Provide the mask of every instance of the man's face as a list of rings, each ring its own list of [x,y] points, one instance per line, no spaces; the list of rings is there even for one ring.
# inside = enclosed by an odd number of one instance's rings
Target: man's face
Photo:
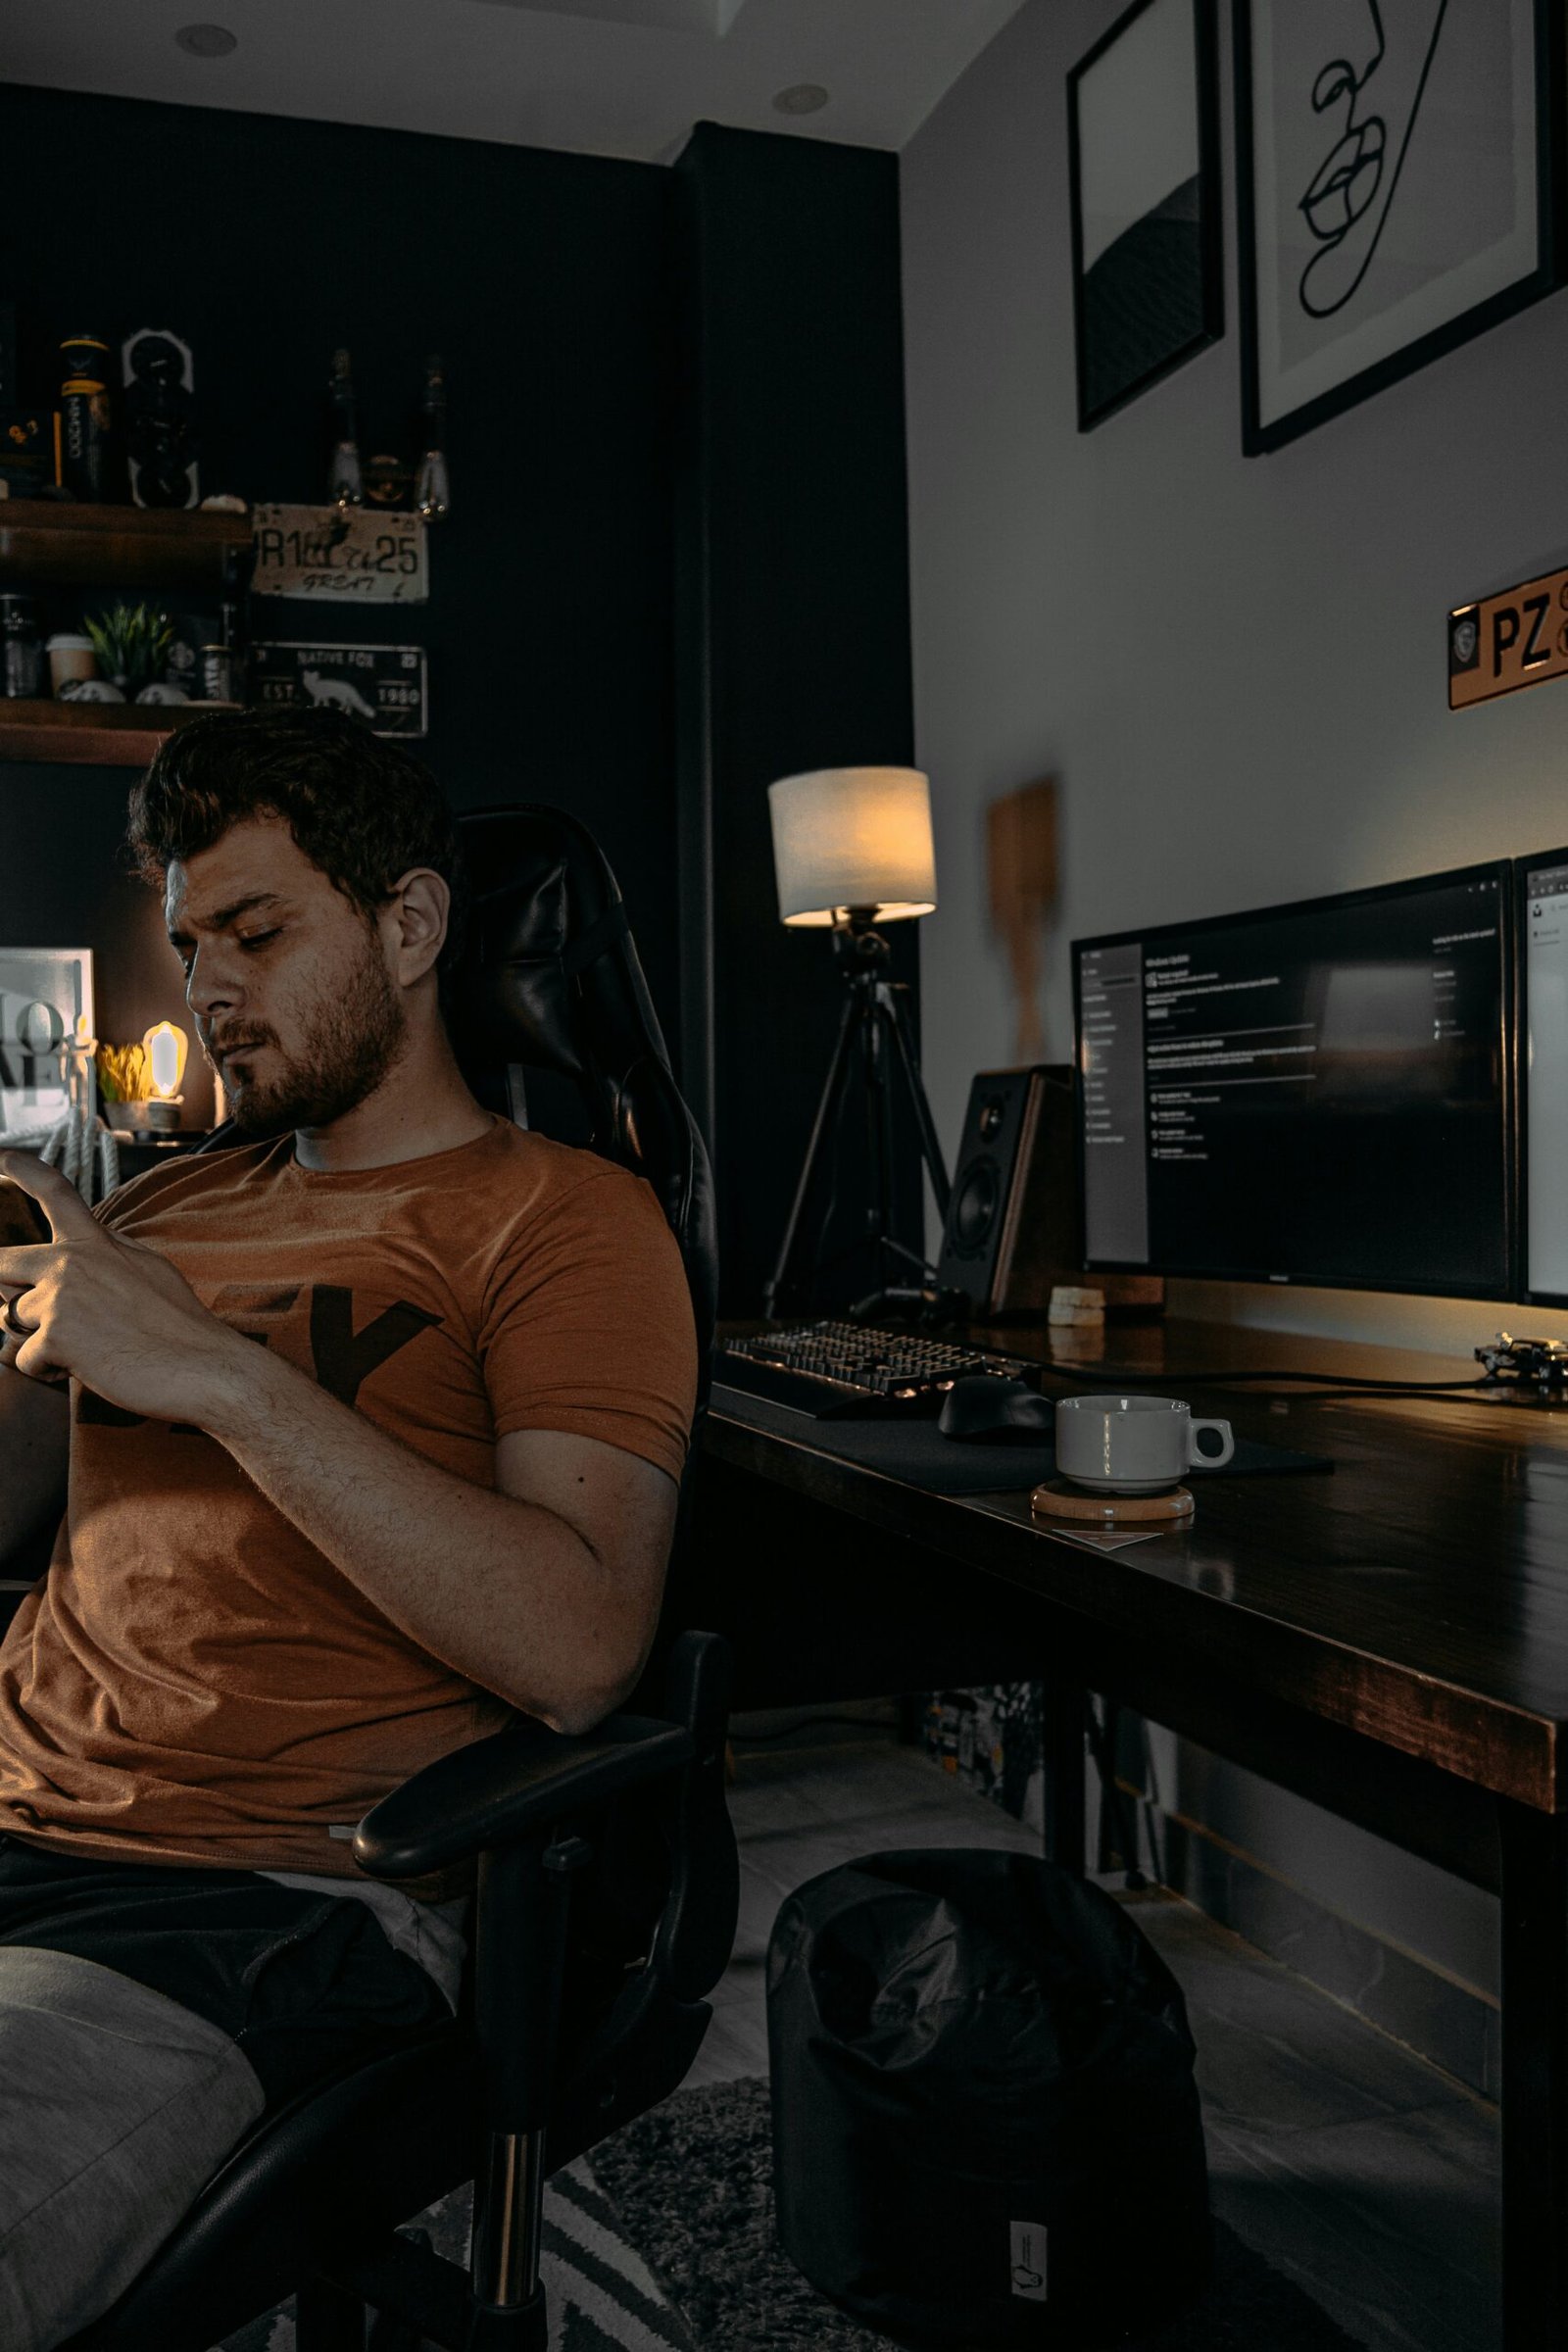
[[[214,846],[167,868],[166,908],[170,935],[187,974],[186,996],[204,1051],[222,1080],[237,1128],[249,1137],[326,1128],[378,1088],[398,1057],[406,1032],[405,1010],[381,934],[299,849],[283,820],[262,816],[235,823]]]

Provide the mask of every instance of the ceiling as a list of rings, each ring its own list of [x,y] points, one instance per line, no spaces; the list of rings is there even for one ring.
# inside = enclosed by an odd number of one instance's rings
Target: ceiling
[[[8,0],[0,10],[0,77],[18,83],[405,129],[656,162],[672,161],[698,120],[898,151],[1023,0]],[[238,38],[229,55],[196,57],[174,42],[183,26],[217,24]],[[779,111],[774,98],[804,86],[829,94],[815,112]]]

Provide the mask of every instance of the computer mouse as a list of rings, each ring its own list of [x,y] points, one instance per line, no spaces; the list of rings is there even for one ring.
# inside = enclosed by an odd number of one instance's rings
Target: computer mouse
[[[937,1425],[944,1436],[962,1442],[1039,1446],[1054,1437],[1055,1402],[1032,1390],[1022,1381],[983,1373],[958,1378],[944,1401]]]

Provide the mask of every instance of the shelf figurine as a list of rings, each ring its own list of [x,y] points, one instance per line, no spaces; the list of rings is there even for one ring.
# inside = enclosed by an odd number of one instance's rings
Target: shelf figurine
[[[126,458],[131,501],[145,509],[194,509],[199,502],[192,352],[183,339],[168,331],[144,328],[131,334],[122,345]]]

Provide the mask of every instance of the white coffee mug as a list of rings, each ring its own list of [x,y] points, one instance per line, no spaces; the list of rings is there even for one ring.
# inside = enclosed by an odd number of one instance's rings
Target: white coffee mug
[[[1068,1397],[1057,1401],[1054,1426],[1056,1470],[1075,1485],[1102,1493],[1137,1494],[1155,1493],[1175,1485],[1194,1464],[1217,1468],[1233,1458],[1236,1444],[1228,1421],[1194,1418],[1186,1401],[1156,1396],[1101,1395]],[[1201,1451],[1197,1443],[1200,1431],[1217,1432],[1222,1442],[1218,1451]]]

